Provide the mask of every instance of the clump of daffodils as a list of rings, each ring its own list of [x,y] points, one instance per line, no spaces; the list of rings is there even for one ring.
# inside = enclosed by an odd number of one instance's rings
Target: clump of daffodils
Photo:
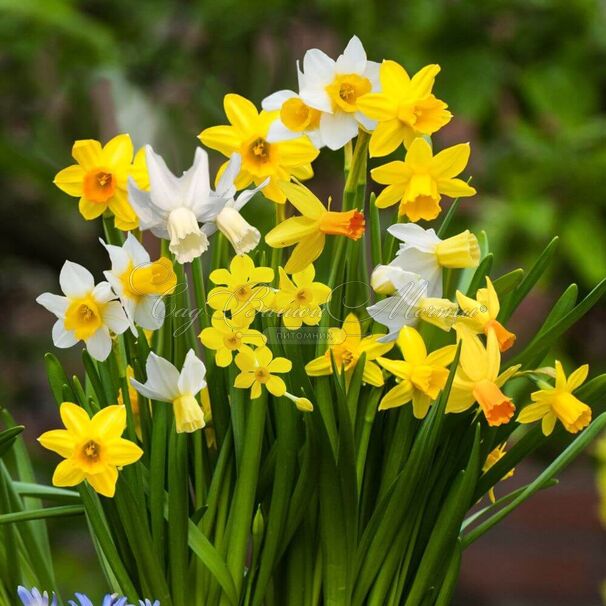
[[[83,218],[102,222],[103,281],[75,262],[66,260],[58,279],[62,294],[43,293],[36,300],[56,317],[51,332],[55,348],[83,347],[83,371],[70,379],[52,353],[45,360],[63,428],[42,433],[39,444],[60,456],[49,487],[32,488],[30,479],[14,484],[10,508],[22,507],[19,492],[70,503],[13,512],[15,521],[84,513],[103,566],[121,604],[141,602],[141,595],[153,595],[162,606],[193,604],[329,603],[334,604],[450,604],[463,549],[554,477],[606,424],[598,403],[606,395],[605,376],[588,379],[589,367],[564,365],[550,353],[557,340],[606,290],[604,281],[579,302],[575,286],[566,290],[534,334],[516,337],[516,310],[553,258],[553,242],[531,269],[499,273],[486,234],[450,225],[461,202],[476,195],[468,170],[471,146],[465,141],[445,148],[435,134],[457,116],[439,94],[438,64],[409,72],[395,60],[372,61],[355,35],[336,58],[314,48],[303,55],[287,88],[267,95],[259,107],[237,93],[224,95],[222,125],[202,124],[191,168],[169,168],[157,149],[145,144],[136,154],[128,134],[118,135],[104,145],[94,139],[74,142],[74,163],[56,174],[55,185],[78,200]],[[565,452],[528,487],[512,474],[528,453],[564,432],[575,436]],[[344,156],[343,191],[321,193],[312,180],[315,158],[341,150]],[[12,544],[33,571],[43,558],[38,540],[22,524]],[[56,603],[51,574],[43,573],[47,592],[18,590],[23,603]],[[275,224],[262,231],[258,209],[275,206]],[[211,183],[207,148],[225,159]],[[491,504],[466,518],[468,511],[487,495]]]

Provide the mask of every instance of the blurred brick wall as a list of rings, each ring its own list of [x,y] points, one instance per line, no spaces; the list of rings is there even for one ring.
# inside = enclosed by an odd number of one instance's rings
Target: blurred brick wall
[[[557,486],[538,493],[468,549],[464,555],[461,577],[454,606],[601,606],[600,589],[602,581],[606,579],[606,532],[600,525],[597,513],[597,498],[592,467],[587,457],[578,461],[563,473]],[[518,468],[515,477],[497,487],[497,497],[531,481],[541,472],[542,468],[532,461]]]

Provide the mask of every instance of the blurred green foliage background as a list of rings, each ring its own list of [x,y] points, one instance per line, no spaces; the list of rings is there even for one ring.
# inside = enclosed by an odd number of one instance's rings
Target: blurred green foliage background
[[[177,171],[189,167],[200,130],[224,122],[221,98],[227,92],[238,92],[258,103],[273,90],[296,87],[295,63],[309,47],[318,47],[336,57],[354,32],[361,38],[371,59],[394,58],[412,72],[431,62],[443,66],[436,85],[437,95],[448,102],[455,118],[436,138],[438,147],[471,140],[472,158],[469,171],[480,194],[462,205],[459,224],[486,230],[497,259],[497,274],[517,266],[528,266],[555,233],[562,238],[557,267],[515,320],[518,332],[540,321],[557,295],[573,280],[586,292],[606,274],[606,5],[601,0],[376,0],[319,0],[304,3],[293,0],[209,0],[193,2],[94,0],[0,0],[0,176],[0,306],[4,334],[0,343],[0,398],[34,433],[54,416],[42,368],[41,355],[50,344],[51,319],[32,302],[42,290],[56,290],[56,272],[67,257],[99,271],[106,259],[96,244],[99,226],[83,222],[76,210],[76,202],[51,185],[54,174],[69,163],[72,141],[81,137],[107,139],[118,132],[129,132],[138,146],[151,142]],[[562,346],[559,355],[591,363],[595,372],[606,369],[606,325],[603,306],[593,311]],[[341,185],[341,155],[324,152],[316,163],[316,189],[334,194]],[[78,351],[63,355],[78,369]]]

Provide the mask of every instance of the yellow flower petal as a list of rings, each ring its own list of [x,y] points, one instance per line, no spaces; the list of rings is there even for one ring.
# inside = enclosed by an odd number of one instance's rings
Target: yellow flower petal
[[[107,203],[103,203],[93,202],[88,200],[82,197],[79,202],[79,211],[83,218],[87,220],[92,220],[97,218],[103,214],[107,207]]]
[[[397,343],[406,361],[415,364],[422,364],[425,360],[427,356],[427,352],[425,344],[422,337],[415,328],[408,326],[404,326],[400,331],[397,339]]]
[[[279,377],[275,376],[271,376],[269,380],[265,384],[266,387],[271,394],[277,397],[283,396],[286,391],[286,386],[284,381]]]
[[[114,497],[116,484],[118,477],[118,472],[116,468],[111,466],[106,466],[106,469],[100,473],[92,475],[87,475],[86,479],[95,491],[103,496],[110,498]]]
[[[235,94],[226,94],[223,102],[225,113],[229,121],[239,134],[246,135],[250,132],[251,128],[259,121],[259,113],[253,103],[241,95]]]
[[[82,196],[83,188],[83,181],[85,172],[80,165],[76,164],[77,165],[72,165],[60,171],[55,177],[53,183],[68,195],[78,197]]]
[[[383,385],[384,381],[381,369],[376,363],[368,360],[365,364],[363,372],[362,380],[367,383],[371,385],[379,387]]]
[[[396,185],[389,185],[383,190],[375,200],[375,204],[377,208],[386,208],[395,204],[401,201],[406,191],[407,185],[398,184]]]
[[[92,432],[98,434],[101,438],[108,439],[120,437],[126,428],[126,410],[124,406],[112,405],[104,408],[94,415],[90,422]]]
[[[284,268],[286,272],[293,274],[301,271],[316,260],[321,254],[324,248],[325,242],[325,234],[318,232],[310,235],[302,239],[294,249]]]
[[[401,406],[411,401],[414,389],[410,381],[405,379],[385,394],[380,403],[379,410],[384,410]]]
[[[357,102],[357,106],[360,111],[370,118],[382,122],[394,119],[397,119],[397,113],[398,105],[394,98],[383,93],[369,93],[359,98]]]
[[[53,485],[59,487],[69,487],[74,486],[80,483],[84,480],[85,476],[84,472],[70,459],[65,460],[60,462],[56,468],[53,475],[52,482]]]
[[[268,370],[272,373],[285,373],[289,372],[292,368],[292,362],[285,358],[281,357],[277,357],[271,361],[268,365]]]
[[[399,97],[403,90],[407,88],[410,82],[409,76],[404,68],[399,64],[392,60],[385,60],[381,63],[380,70],[380,80],[383,92],[391,96]]]
[[[63,457],[68,459],[72,454],[76,443],[72,434],[65,430],[58,429],[45,432],[38,439],[39,443],[45,448],[57,453]]]
[[[62,422],[68,431],[78,436],[85,435],[90,432],[91,421],[86,411],[82,407],[70,402],[63,402],[60,407],[60,414]]]
[[[90,139],[88,140],[76,140],[72,148],[72,156],[85,171],[98,167],[102,160],[102,148],[100,142],[95,140]]]
[[[406,164],[411,166],[414,169],[423,169],[431,166],[433,168],[434,166],[431,146],[429,144],[425,139],[419,137],[419,138],[414,139],[407,151],[405,159]]]
[[[319,219],[328,211],[322,203],[308,188],[301,184],[286,182],[282,182],[280,186],[286,197],[297,210],[303,215],[312,219]]]
[[[430,94],[434,84],[435,78],[440,71],[440,66],[436,64],[431,64],[424,67],[415,74],[412,78],[407,92],[411,97],[420,99],[425,97]]]
[[[443,150],[434,156],[431,162],[431,172],[435,179],[450,179],[455,177],[463,171],[468,162],[470,154],[470,147],[469,143],[464,143],[453,146]]]
[[[566,382],[566,387],[567,391],[572,392],[582,385],[585,381],[588,375],[589,371],[589,365],[585,364],[580,367],[570,374]]]
[[[380,122],[372,133],[369,145],[369,153],[371,157],[380,157],[388,155],[398,148],[403,143],[406,133],[407,128],[398,118],[393,118],[386,121]]]
[[[372,179],[378,183],[383,184],[403,183],[409,180],[412,174],[411,168],[402,161],[393,161],[379,167],[372,169],[371,174]]]
[[[324,355],[313,360],[306,364],[305,369],[306,373],[310,376],[324,376],[332,374],[332,368],[330,359]]]
[[[307,136],[306,136],[278,143],[280,162],[283,167],[295,167],[311,163],[319,154],[319,150],[315,148]]]
[[[317,223],[314,219],[302,216],[300,217],[292,217],[285,220],[274,228],[265,236],[265,240],[268,245],[274,248],[282,248],[293,245],[303,239],[314,235],[318,232]]]
[[[208,128],[202,131],[198,136],[201,143],[207,147],[218,151],[226,156],[231,156],[232,153],[239,150],[242,142],[239,133],[231,126],[225,125],[221,125]]]
[[[140,459],[143,454],[143,450],[134,443],[125,439],[119,438],[110,441],[104,444],[105,452],[108,463],[120,467],[131,464]]]
[[[464,181],[460,179],[440,179],[438,182],[438,189],[442,194],[453,198],[464,197],[469,197],[474,195],[477,193],[475,189],[469,185]]]
[[[121,168],[125,170],[129,167],[133,159],[134,150],[131,138],[128,134],[120,134],[111,139],[103,148],[102,153],[102,159],[103,165],[113,168]]]

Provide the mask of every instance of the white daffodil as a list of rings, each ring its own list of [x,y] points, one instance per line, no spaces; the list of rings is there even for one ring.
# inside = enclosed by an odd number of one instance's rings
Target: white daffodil
[[[266,112],[279,111],[279,116],[270,126],[267,138],[268,143],[294,139],[304,134],[308,136],[312,143],[318,150],[324,146],[320,132],[320,124],[321,112],[305,103],[299,94],[290,90],[281,90],[265,98],[262,102],[262,107]],[[300,87],[303,80],[301,70],[297,67]]]
[[[392,225],[388,230],[391,235],[404,242],[394,260],[388,266],[378,266],[374,271],[371,277],[371,284],[374,290],[383,294],[390,294],[394,291],[399,289],[401,285],[396,286],[389,292],[391,283],[395,285],[393,278],[397,279],[399,271],[416,273],[427,282],[427,296],[432,297],[442,297],[442,268],[472,268],[478,266],[480,259],[480,248],[476,237],[467,230],[450,238],[443,240],[439,238],[433,229],[425,229],[414,223]]]
[[[409,272],[403,272],[395,278],[397,288],[395,294],[379,301],[375,304],[367,308],[369,315],[377,322],[388,327],[389,333],[380,339],[381,342],[392,341],[396,339],[402,327],[416,325],[420,319],[435,325],[444,330],[450,330],[455,321],[458,308],[457,304],[445,299],[428,296],[428,282],[417,274]]]
[[[197,394],[206,386],[205,376],[206,370],[204,364],[196,355],[193,349],[190,349],[186,356],[181,372],[169,361],[151,352],[146,360],[146,369],[147,381],[143,384],[131,377],[131,385],[143,396],[155,400],[172,403],[175,417],[176,429],[178,433],[190,433],[204,427],[205,423],[204,414],[200,404],[196,398]]]
[[[106,359],[111,351],[112,343],[110,331],[121,335],[129,326],[128,319],[109,283],[104,281],[95,285],[93,276],[85,267],[66,260],[61,270],[59,278],[61,289],[65,296],[56,295],[51,293],[43,293],[35,300],[58,318],[52,329],[52,336],[55,347],[68,348],[83,340],[91,356],[97,360],[102,361]]]
[[[240,217],[238,211],[259,189],[245,191],[234,201],[235,188],[232,182],[240,161],[239,155],[233,155],[225,171],[227,181],[221,179],[220,184],[226,185],[225,191],[213,192],[210,187],[207,152],[200,148],[196,149],[193,166],[180,177],[176,177],[167,167],[164,160],[147,145],[145,151],[150,184],[149,192],[139,189],[133,179],[129,179],[128,188],[130,201],[139,218],[141,230],[150,229],[156,236],[170,241],[169,248],[180,264],[190,262],[208,249],[208,236],[216,231],[221,210],[226,207],[232,208],[220,222],[225,229],[232,229],[231,237],[236,239],[236,245],[251,251],[261,238],[257,231]],[[199,223],[207,224],[200,227]]]
[[[211,192],[210,207],[204,217],[205,223],[202,229],[209,236],[218,230],[224,234],[233,247],[237,255],[244,255],[256,248],[261,238],[260,232],[246,221],[239,212],[254,195],[269,183],[269,178],[262,182],[257,188],[242,191],[239,196],[235,199],[236,188],[235,181],[240,171],[241,165],[241,155],[233,154],[224,171],[219,178],[215,191]]]
[[[303,72],[299,75],[300,98],[305,105],[320,112],[319,125],[320,136],[325,145],[334,150],[339,149],[356,136],[360,125],[366,130],[372,131],[377,123],[364,115],[358,108],[358,99],[367,93],[379,91],[379,63],[368,61],[365,50],[357,37],[353,36],[344,51],[336,61],[332,59],[319,49],[311,49],[306,52],[303,61]]]
[[[165,315],[165,307],[162,297],[174,291],[177,281],[172,263],[167,257],[161,257],[156,261],[152,262],[149,254],[142,245],[132,233],[128,233],[125,243],[121,246],[110,245],[101,240],[108,252],[112,265],[111,270],[105,271],[104,275],[118,296],[131,323],[131,328],[136,335],[135,323],[147,330],[156,330],[162,326]]]

